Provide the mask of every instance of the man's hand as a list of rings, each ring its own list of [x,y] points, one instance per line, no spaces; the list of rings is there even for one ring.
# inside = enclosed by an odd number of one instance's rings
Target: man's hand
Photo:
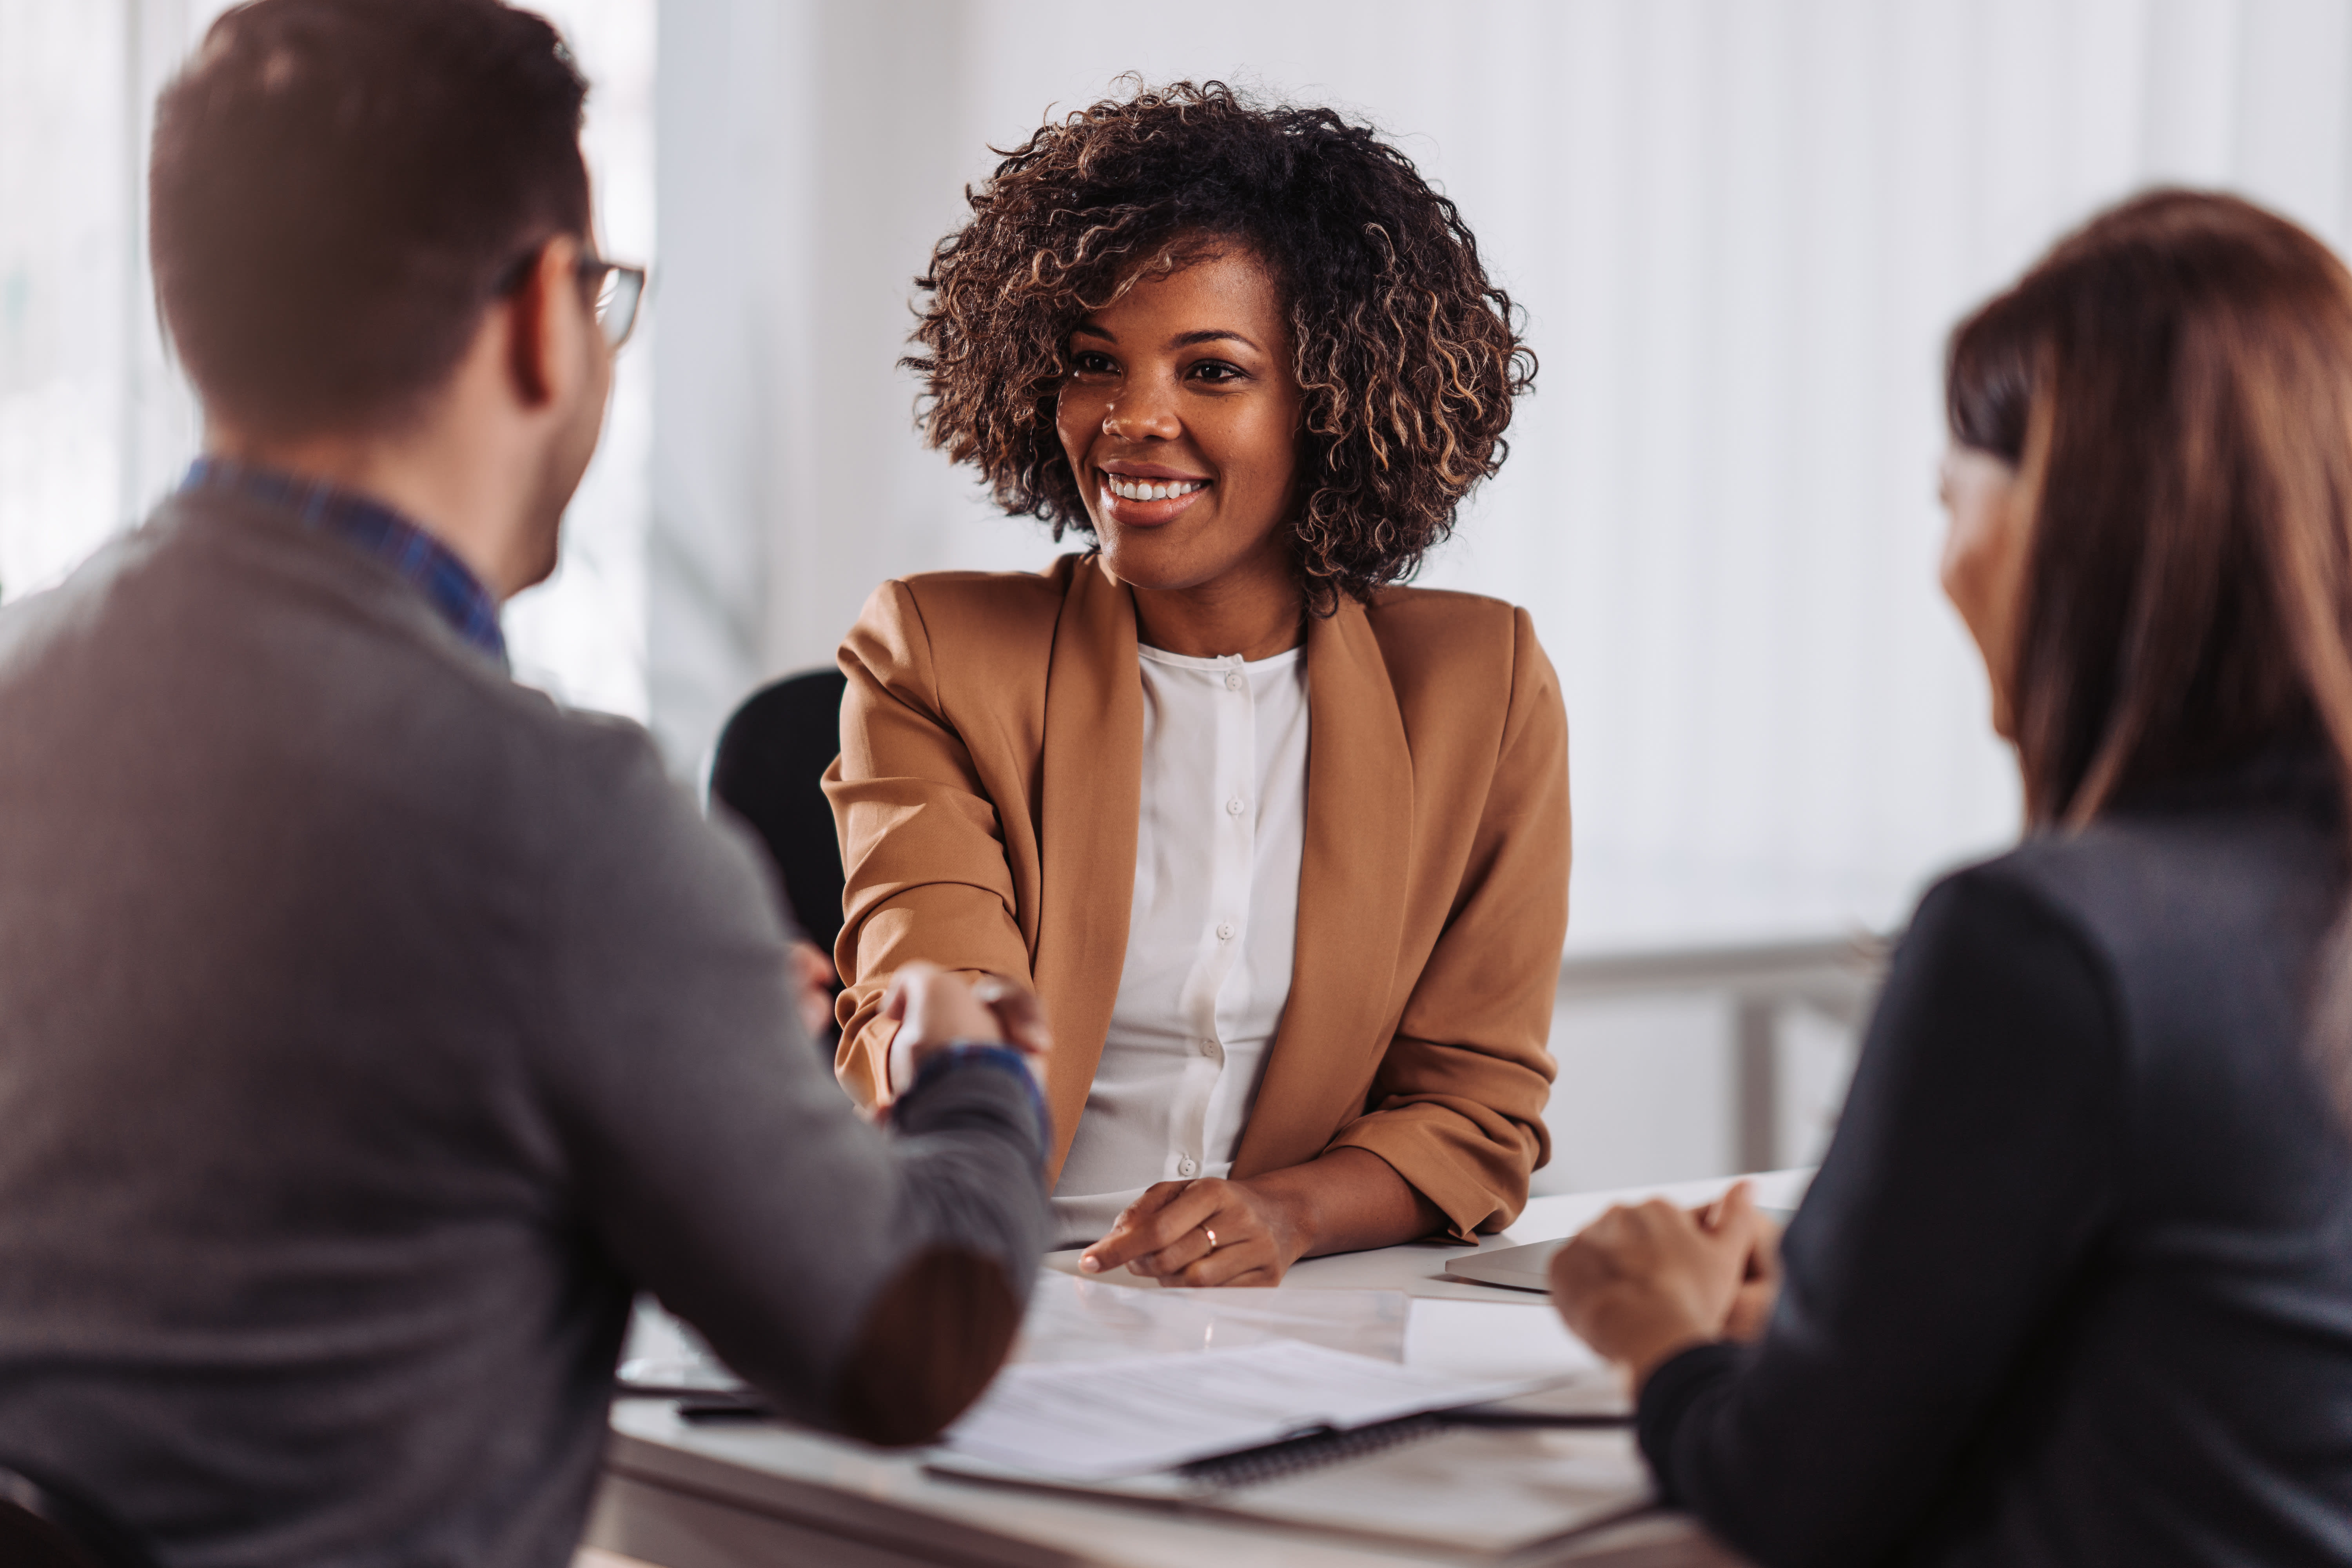
[[[1079,1267],[1086,1273],[1105,1272],[1122,1265],[1172,1287],[1273,1286],[1305,1251],[1306,1239],[1286,1208],[1244,1182],[1203,1178],[1161,1183],[1149,1188],[1119,1215],[1109,1232],[1083,1254]]]
[[[917,960],[897,970],[886,992],[879,1016],[900,1024],[890,1047],[890,1084],[894,1096],[912,1086],[924,1062],[946,1046],[956,1043],[1003,1043],[1026,1056],[1033,1072],[1038,1072],[1052,1046],[1042,1006],[1033,991],[996,975],[984,975],[974,981]]]
[[[1770,1249],[1769,1225],[1756,1209],[1748,1184],[1741,1182],[1718,1202],[1695,1213],[1659,1200],[1612,1208],[1555,1254],[1550,1271],[1553,1301],[1570,1328],[1600,1354],[1625,1367],[1636,1392],[1656,1367],[1685,1348],[1726,1337],[1760,1249]]]

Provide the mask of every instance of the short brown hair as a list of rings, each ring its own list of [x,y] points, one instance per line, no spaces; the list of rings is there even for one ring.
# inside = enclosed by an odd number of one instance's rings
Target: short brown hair
[[[1328,610],[1341,591],[1360,598],[1416,571],[1424,552],[1449,534],[1462,500],[1503,463],[1513,398],[1530,385],[1536,367],[1507,294],[1486,275],[1475,238],[1451,201],[1433,191],[1403,153],[1328,109],[1262,106],[1213,81],[1181,82],[1097,103],[1039,130],[969,196],[972,217],[938,245],[919,286],[929,293],[915,335],[923,352],[904,362],[924,376],[926,442],[979,468],[1004,510],[1085,531],[1093,526],[1055,426],[1056,399],[1069,371],[1066,338],[1085,315],[1113,301],[1141,273],[1182,264],[1204,238],[1239,241],[1269,267],[1285,296],[1296,344],[1295,373],[1304,393],[1300,514],[1292,521],[1294,558],[1311,606]]]
[[[2301,733],[2331,747],[2352,789],[2352,275],[2322,243],[2289,221],[2231,196],[2173,190],[2147,194],[2097,216],[1955,331],[1948,361],[1948,408],[1954,438],[2021,465],[2037,497],[2011,695],[2030,816],[2042,824],[2086,822],[2124,788],[2228,765]]]
[[[547,237],[589,232],[589,192],[578,141],[586,88],[556,31],[541,17],[490,0],[253,0],[221,16],[192,63],[159,100],[151,168],[151,244],[159,300],[179,353],[206,402],[278,433],[295,433],[394,419],[452,372],[508,268]]]

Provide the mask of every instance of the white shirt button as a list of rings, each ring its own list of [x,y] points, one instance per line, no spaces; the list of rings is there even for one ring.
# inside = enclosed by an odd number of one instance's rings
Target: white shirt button
[[[1217,1053],[1217,1047],[1215,1041],[1204,1039],[1199,1042],[1199,1051],[1204,1058],[1214,1058]]]
[[[1181,1176],[1189,1178],[1196,1174],[1199,1166],[1194,1159],[1188,1155],[1179,1159],[1178,1171]]]
[[[1216,928],[1216,935],[1222,941],[1231,940],[1234,933],[1234,928],[1231,921],[1221,921]]]
[[[1242,814],[1244,809],[1244,803],[1239,796],[1227,800],[1225,808],[1229,815],[1236,816]]]
[[[1240,691],[1244,685],[1244,679],[1239,673],[1228,673],[1223,679],[1226,689],[1233,691]]]

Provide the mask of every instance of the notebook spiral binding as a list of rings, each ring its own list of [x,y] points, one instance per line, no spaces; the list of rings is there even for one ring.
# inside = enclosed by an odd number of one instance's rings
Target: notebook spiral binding
[[[1328,1465],[1373,1454],[1434,1435],[1445,1426],[1435,1415],[1423,1414],[1347,1430],[1317,1432],[1238,1453],[1192,1462],[1181,1468],[1178,1473],[1212,1489],[1235,1489],[1284,1479]]]

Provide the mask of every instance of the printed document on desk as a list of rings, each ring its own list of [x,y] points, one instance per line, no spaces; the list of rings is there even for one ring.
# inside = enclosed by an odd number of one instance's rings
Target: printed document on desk
[[[1317,1431],[1347,1429],[1523,1394],[1542,1381],[1482,1382],[1427,1373],[1302,1342],[1276,1341],[1234,1351],[1009,1366],[944,1439],[949,1450],[1045,1478],[1087,1481],[1143,1475]]]

